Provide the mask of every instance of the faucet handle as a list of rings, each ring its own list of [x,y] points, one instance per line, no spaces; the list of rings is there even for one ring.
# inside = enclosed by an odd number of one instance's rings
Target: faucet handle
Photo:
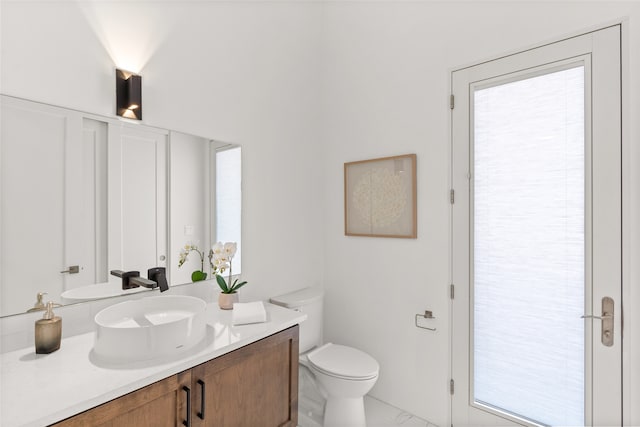
[[[166,277],[166,267],[155,267],[148,270],[148,274],[147,276],[149,280],[152,280],[157,283],[158,287],[159,287],[161,292],[163,292],[169,289]]]
[[[148,277],[152,275],[154,275],[158,273],[166,273],[166,268],[164,267],[156,267],[148,269]]]

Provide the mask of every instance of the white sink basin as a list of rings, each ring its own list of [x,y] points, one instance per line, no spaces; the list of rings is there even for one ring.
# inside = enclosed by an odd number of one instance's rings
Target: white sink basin
[[[205,302],[201,299],[189,296],[168,295],[149,297],[115,304],[100,311],[94,318],[97,327],[93,354],[104,360],[114,362],[130,362],[170,356],[188,349],[198,344],[206,335]]]
[[[150,291],[150,289],[142,287],[128,289],[123,291],[120,279],[116,282],[109,282],[83,286],[62,292],[61,297],[63,303],[71,303],[98,299],[141,292],[146,291]]]

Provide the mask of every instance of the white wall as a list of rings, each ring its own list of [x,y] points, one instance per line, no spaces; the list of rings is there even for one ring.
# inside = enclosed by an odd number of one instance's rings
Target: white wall
[[[625,236],[633,245],[628,255],[625,309],[625,396],[627,419],[640,426],[640,339],[639,316],[631,309],[640,309],[638,257],[640,246],[638,222],[638,163],[640,152],[636,143],[640,133],[638,117],[640,113],[640,35],[637,30],[640,13],[639,2],[483,2],[328,2],[325,7],[324,36],[323,144],[325,151],[325,282],[326,295],[325,339],[357,346],[372,354],[381,364],[381,376],[371,394],[443,426],[448,425],[449,337],[450,331],[448,205],[449,123],[448,103],[450,70],[629,16],[630,85],[623,89],[629,96],[631,121],[624,122],[630,132],[625,159],[628,199]],[[418,188],[418,240],[345,237],[343,231],[343,162],[417,152]],[[430,332],[413,327],[414,314],[432,309],[438,331]]]
[[[243,299],[267,298],[272,295],[321,282],[321,269],[322,165],[318,160],[322,149],[318,133],[319,106],[317,100],[319,73],[317,52],[320,41],[320,8],[316,3],[272,2],[86,2],[52,1],[2,1],[0,17],[0,38],[2,45],[0,92],[20,97],[104,115],[112,115],[115,110],[115,66],[140,72],[143,77],[143,119],[147,124],[243,145],[243,190],[246,195],[243,205],[243,279],[250,281],[241,294]]]
[[[169,149],[170,155],[170,222],[171,226],[170,235],[170,254],[169,258],[170,284],[190,283],[192,271],[201,270],[210,274],[209,262],[207,255],[211,244],[209,236],[211,219],[207,216],[210,204],[210,187],[208,181],[201,178],[209,176],[210,152],[210,140],[178,132],[171,132]],[[184,265],[178,267],[179,254],[187,243],[195,244],[204,255],[204,269],[202,270],[201,258],[196,251],[190,253]]]

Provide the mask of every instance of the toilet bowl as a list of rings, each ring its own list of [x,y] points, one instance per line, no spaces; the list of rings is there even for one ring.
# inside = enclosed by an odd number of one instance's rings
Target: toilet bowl
[[[308,318],[300,326],[299,341],[300,363],[311,371],[319,388],[326,400],[323,426],[328,427],[366,427],[363,396],[369,392],[376,382],[379,374],[379,365],[375,359],[363,351],[347,346],[330,343],[322,344],[322,317],[323,295],[322,290],[315,288],[308,288],[271,298],[272,303],[306,313]]]
[[[361,351],[350,347],[328,343],[307,353],[307,365],[313,373],[318,384],[325,393],[326,399],[324,414],[324,427],[330,427],[337,426],[366,427],[363,397],[370,391],[378,379],[379,365],[372,357]]]

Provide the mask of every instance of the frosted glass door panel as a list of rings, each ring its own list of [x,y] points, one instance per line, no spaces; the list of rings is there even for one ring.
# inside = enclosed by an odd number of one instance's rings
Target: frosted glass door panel
[[[472,196],[473,224],[473,336],[473,401],[478,405],[485,406],[545,425],[584,425],[585,369],[585,338],[584,321],[580,319],[585,307],[585,83],[583,66],[576,67],[473,90],[473,191]]]

